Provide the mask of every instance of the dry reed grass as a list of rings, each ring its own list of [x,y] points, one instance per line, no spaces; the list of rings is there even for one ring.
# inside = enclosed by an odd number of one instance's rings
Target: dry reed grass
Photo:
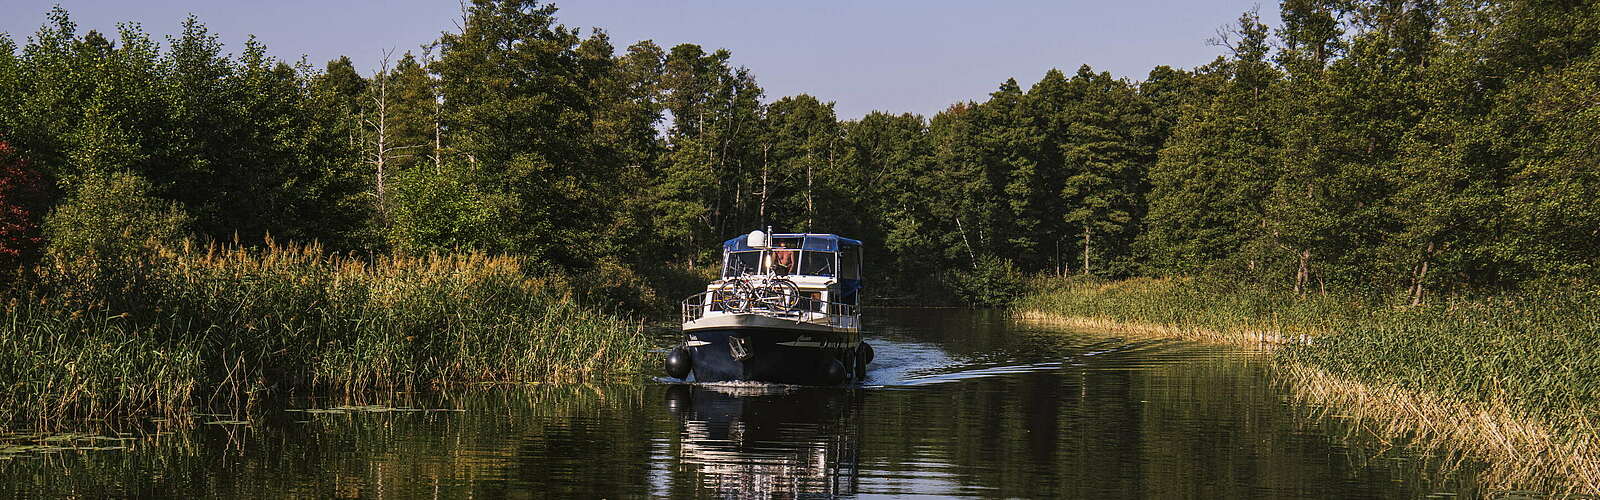
[[[1012,312],[1012,317],[1025,322],[1130,336],[1173,338],[1183,340],[1229,345],[1259,350],[1270,350],[1282,345],[1305,342],[1311,337],[1305,334],[1289,335],[1264,329],[1243,327],[1218,330],[1193,326],[1184,327],[1160,324],[1124,321],[1101,317],[1071,316],[1036,310],[1021,310]]]
[[[1487,466],[1478,474],[1477,481],[1490,490],[1528,490],[1550,492],[1562,495],[1600,495],[1600,443],[1593,432],[1559,433],[1532,416],[1503,403],[1472,403],[1390,385],[1364,383],[1329,373],[1323,369],[1298,363],[1282,363],[1275,370],[1294,401],[1314,419],[1337,419],[1388,444],[1400,442],[1448,462],[1445,467],[1452,467],[1469,458],[1481,461]]]
[[[367,257],[329,254],[316,245],[279,245],[269,242],[265,248],[184,245],[42,266],[32,287],[8,289],[0,298],[0,431],[14,425],[40,430],[83,419],[180,416],[199,408],[240,414],[267,395],[313,391],[409,390],[461,382],[522,383],[535,381],[584,380],[640,370],[648,345],[640,324],[584,303],[572,278],[546,272],[522,258],[477,254]]]
[[[1157,336],[1244,347],[1270,357],[1294,400],[1316,419],[1336,418],[1348,421],[1386,444],[1403,441],[1417,451],[1459,462],[1471,458],[1488,465],[1479,479],[1488,489],[1528,489],[1566,494],[1600,494],[1600,433],[1596,433],[1592,363],[1595,304],[1580,296],[1531,296],[1451,303],[1429,308],[1393,308],[1334,298],[1305,298],[1255,289],[1237,289],[1194,280],[1141,278],[1117,282],[1076,279],[1040,279],[1012,313],[1021,320],[1127,335]]]

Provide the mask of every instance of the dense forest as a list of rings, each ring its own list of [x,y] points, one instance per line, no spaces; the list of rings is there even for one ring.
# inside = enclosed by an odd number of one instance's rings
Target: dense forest
[[[1085,67],[1050,71],[1027,90],[1009,78],[981,102],[958,102],[932,117],[880,112],[840,121],[830,104],[808,95],[770,97],[728,51],[640,42],[620,49],[602,32],[558,25],[556,7],[531,0],[476,0],[466,5],[457,29],[360,74],[347,57],[320,66],[274,58],[253,38],[232,54],[194,17],[162,44],[129,23],[113,36],[79,29],[59,7],[35,34],[0,39],[0,265],[13,270],[44,258],[111,252],[138,240],[194,237],[219,242],[319,241],[331,251],[371,254],[475,250],[524,256],[554,270],[638,272],[712,264],[720,240],[757,228],[840,233],[868,241],[871,276],[885,295],[937,296],[950,289],[973,301],[990,300],[977,292],[1025,274],[1218,275],[1310,293],[1358,292],[1416,304],[1435,296],[1594,282],[1600,260],[1600,5],[1583,0],[1284,0],[1277,28],[1248,13],[1217,33],[1218,59],[1197,68],[1156,67],[1140,82]]]

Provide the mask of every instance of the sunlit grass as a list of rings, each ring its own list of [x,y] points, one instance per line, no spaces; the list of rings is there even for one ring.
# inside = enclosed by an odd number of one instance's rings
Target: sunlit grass
[[[1450,469],[1471,458],[1484,463],[1475,476],[1475,482],[1490,490],[1513,490],[1592,494],[1600,489],[1600,436],[1592,432],[1559,433],[1541,419],[1501,402],[1485,403],[1442,396],[1435,393],[1402,388],[1391,384],[1356,381],[1314,366],[1293,362],[1280,364],[1274,372],[1298,408],[1306,410],[1311,418],[1341,421],[1348,429],[1359,430],[1358,437],[1372,436],[1388,445],[1399,442],[1426,452],[1429,458]]]
[[[1276,344],[1305,341],[1310,337],[1325,334],[1337,325],[1367,313],[1362,304],[1329,298],[1301,299],[1292,295],[1183,278],[1139,278],[1117,281],[1080,277],[1064,278],[1036,278],[1030,284],[1030,292],[1014,305],[1015,314],[1034,319],[1106,327],[1135,325],[1145,329],[1159,329],[1178,337],[1238,344]]]
[[[39,269],[36,285],[11,291],[0,315],[0,426],[44,427],[72,419],[180,415],[201,407],[241,413],[266,395],[325,390],[344,392],[432,386],[457,382],[520,382],[587,379],[639,370],[648,344],[638,324],[580,303],[568,278],[536,272],[524,259],[479,254],[363,257],[328,255],[316,246],[287,245],[253,249],[230,247],[158,248],[141,255],[63,263]]]
[[[1506,485],[1554,474],[1567,477],[1569,488],[1600,494],[1600,440],[1600,297],[1580,290],[1533,291],[1493,298],[1446,300],[1427,306],[1401,307],[1367,299],[1297,295],[1279,290],[1192,279],[1139,279],[1123,280],[1037,279],[1015,310],[1019,317],[1098,327],[1135,328],[1196,340],[1272,347],[1273,354],[1310,400],[1380,423],[1380,434],[1417,436],[1425,446],[1443,446],[1500,463],[1492,480]]]

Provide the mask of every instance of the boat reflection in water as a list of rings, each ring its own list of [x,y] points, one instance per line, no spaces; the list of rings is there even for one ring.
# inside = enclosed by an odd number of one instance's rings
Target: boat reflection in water
[[[680,422],[679,464],[694,470],[701,486],[724,496],[749,497],[812,497],[856,494],[857,482],[860,394],[859,389],[743,384],[680,384],[668,388],[667,403]]]

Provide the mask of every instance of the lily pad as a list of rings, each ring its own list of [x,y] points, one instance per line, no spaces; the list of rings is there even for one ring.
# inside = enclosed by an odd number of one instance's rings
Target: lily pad
[[[92,435],[82,434],[64,433],[66,434],[60,434],[44,437],[41,441],[48,443],[53,443],[64,442],[93,437]]]
[[[247,425],[251,422],[243,420],[220,420],[214,421],[205,422],[205,424],[210,425]]]

